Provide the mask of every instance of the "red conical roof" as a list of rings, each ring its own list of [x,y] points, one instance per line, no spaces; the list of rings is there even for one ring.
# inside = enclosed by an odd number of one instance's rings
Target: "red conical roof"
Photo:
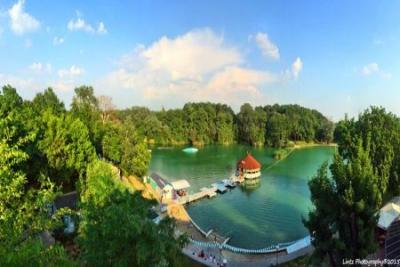
[[[240,161],[238,163],[239,167],[248,170],[259,169],[261,168],[261,164],[249,153],[248,152],[247,156]]]

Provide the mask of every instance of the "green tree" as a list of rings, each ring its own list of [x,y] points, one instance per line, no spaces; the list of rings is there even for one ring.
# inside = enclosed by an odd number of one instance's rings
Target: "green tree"
[[[121,162],[120,166],[123,171],[125,175],[136,175],[141,177],[147,173],[148,168],[150,161],[150,156],[151,156],[144,139],[138,136],[134,128],[130,125],[125,123],[121,128],[122,148],[121,158]]]
[[[103,129],[102,125],[101,112],[99,106],[98,99],[95,97],[93,87],[89,86],[81,86],[75,89],[75,94],[72,100],[71,108],[71,112],[74,117],[78,118],[82,121],[89,131],[89,136],[92,143],[96,149],[97,153],[101,154],[101,142],[103,134]]]
[[[43,93],[38,93],[34,98],[32,101],[32,105],[35,111],[40,114],[41,113],[45,112],[46,110],[50,109],[52,113],[56,114],[60,114],[65,112],[65,107],[63,103],[59,100],[57,96],[54,92],[52,88],[48,87],[50,88],[46,89]]]
[[[94,148],[89,138],[89,132],[85,125],[78,119],[76,119],[70,115],[64,115],[58,116],[48,113],[43,118],[46,123],[46,127],[43,138],[39,143],[40,148],[46,157],[49,165],[50,171],[49,173],[55,182],[59,185],[63,184],[67,186],[73,186],[79,176],[83,174],[86,170],[87,166],[96,156]]]
[[[374,232],[378,219],[376,213],[382,203],[381,195],[379,189],[378,177],[374,173],[369,156],[369,151],[364,149],[360,140],[357,151],[353,158],[346,160],[338,154],[335,157],[334,161],[330,167],[332,178],[328,178],[327,167],[325,165],[321,168],[316,176],[312,178],[309,184],[312,199],[315,209],[309,213],[309,219],[305,220],[305,224],[313,238],[313,244],[316,249],[313,259],[317,262],[321,262],[327,254],[333,267],[340,264],[342,258],[364,258],[370,253],[374,252],[376,248],[376,243],[374,237]]]
[[[33,137],[29,135],[18,139],[14,146],[9,146],[7,138],[0,139],[0,215],[0,266],[48,266],[54,264],[68,266],[73,264],[66,255],[62,247],[57,244],[48,248],[44,247],[38,238],[38,234],[46,230],[51,230],[57,225],[60,220],[59,213],[49,217],[49,206],[53,201],[55,197],[55,190],[54,185],[44,178],[40,178],[40,184],[38,188],[27,187],[27,179],[25,173],[18,167],[29,158],[26,153],[18,148]],[[4,126],[2,118],[0,121],[0,127],[2,131],[8,130]]]
[[[185,242],[185,237],[174,239],[174,222],[169,219],[161,221],[159,225],[154,224],[148,217],[150,206],[154,203],[143,200],[138,191],[133,195],[119,182],[119,178],[108,163],[96,161],[88,166],[87,177],[81,201],[82,220],[79,231],[79,240],[82,250],[82,259],[89,266],[175,266],[181,249]]]

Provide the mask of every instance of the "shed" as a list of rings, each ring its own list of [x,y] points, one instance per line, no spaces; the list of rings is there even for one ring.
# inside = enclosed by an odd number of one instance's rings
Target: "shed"
[[[171,184],[166,180],[159,175],[155,173],[152,173],[150,176],[150,184],[160,195],[162,200],[165,199],[172,199],[173,197],[173,188]]]

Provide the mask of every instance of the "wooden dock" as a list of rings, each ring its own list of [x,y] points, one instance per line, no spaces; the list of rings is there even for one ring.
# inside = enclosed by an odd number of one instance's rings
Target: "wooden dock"
[[[206,197],[210,198],[216,196],[216,189],[211,187],[212,188],[202,187],[199,192],[182,197],[179,198],[178,202],[183,205],[203,198]]]

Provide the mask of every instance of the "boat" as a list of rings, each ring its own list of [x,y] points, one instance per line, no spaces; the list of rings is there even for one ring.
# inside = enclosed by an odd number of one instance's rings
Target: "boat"
[[[232,180],[228,179],[226,179],[222,180],[222,181],[225,186],[225,187],[230,188],[235,188],[236,186],[236,185]]]
[[[183,149],[183,152],[190,153],[197,153],[198,151],[198,149],[194,147],[190,147]]]

